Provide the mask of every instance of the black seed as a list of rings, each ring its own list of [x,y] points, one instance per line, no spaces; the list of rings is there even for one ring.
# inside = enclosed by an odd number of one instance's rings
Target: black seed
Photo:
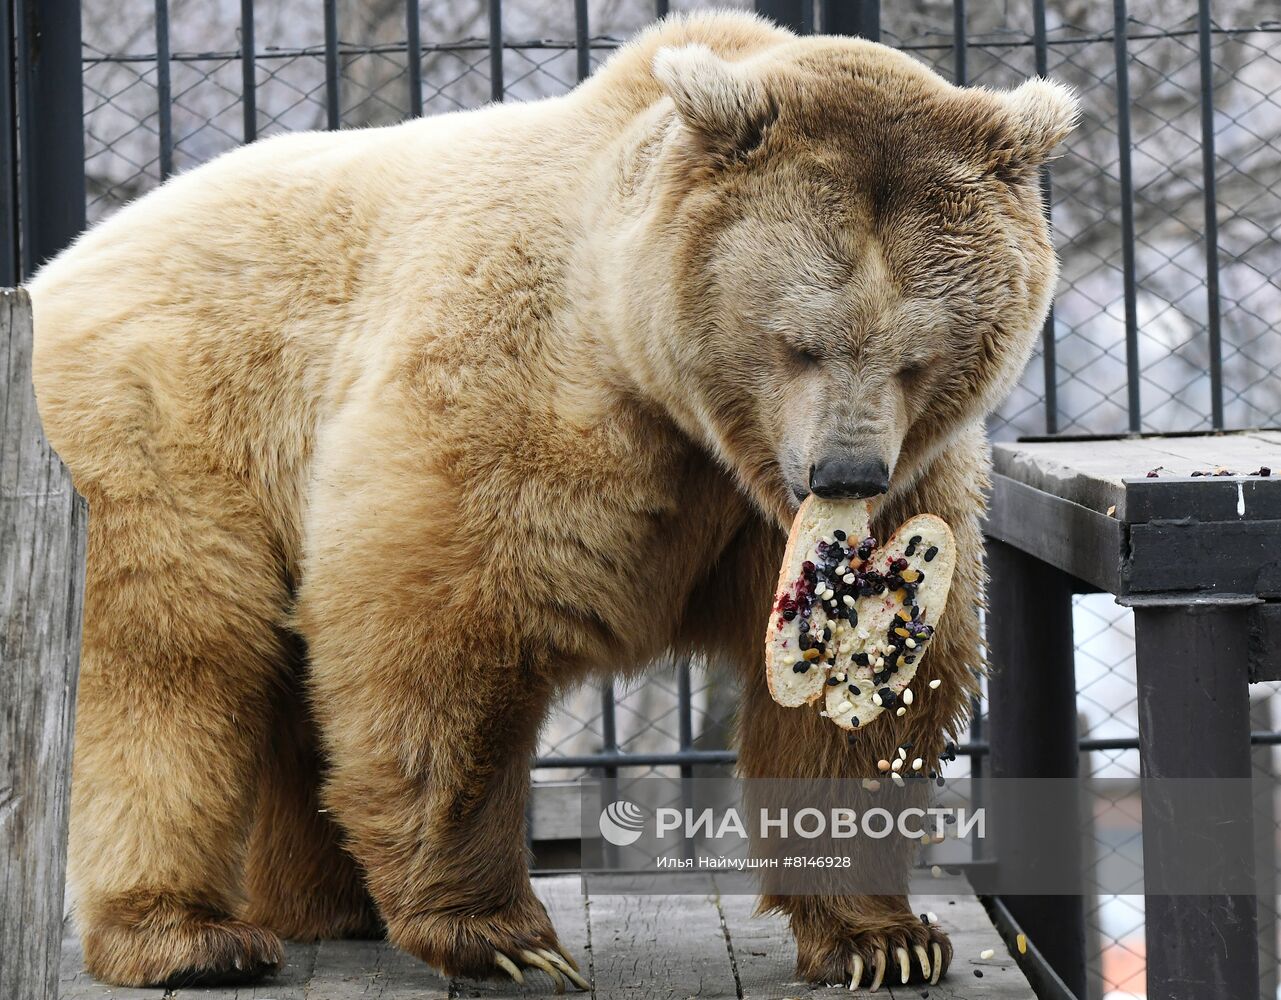
[[[850,608],[848,611],[848,620],[852,626],[857,626],[858,622],[858,616],[856,608]]]
[[[801,674],[806,673],[810,668],[810,663],[807,661],[802,661],[793,666],[794,673]]]
[[[803,634],[809,632],[810,628],[810,622],[807,620],[803,620],[798,626],[799,632]]]
[[[911,617],[914,619],[919,619],[920,615],[920,611],[919,606],[913,605],[911,608]]]
[[[869,658],[867,653],[864,652],[854,653],[852,658],[854,663],[860,666],[869,666]]]
[[[837,677],[833,676],[828,678],[826,682],[828,686],[834,686],[839,685],[840,681]]]
[[[938,775],[935,779],[937,786],[942,787],[945,785],[945,780],[942,775]]]
[[[782,617],[787,621],[791,621],[795,619],[798,613],[793,609],[789,609],[782,612]]]
[[[846,533],[843,530],[837,529],[833,531],[833,537],[839,541],[845,541],[847,537]]]
[[[909,540],[909,544],[914,545],[919,545],[922,541],[922,536],[918,535],[913,535]]]
[[[877,692],[881,699],[882,707],[894,707],[897,701],[897,696],[892,690],[887,687],[883,687]]]
[[[909,557],[914,556],[916,549],[916,543],[909,543],[905,550],[905,555]]]
[[[926,551],[923,558],[928,562],[933,560],[933,558],[937,555],[938,549],[936,546],[930,546]]]
[[[860,720],[856,717],[851,717],[852,726],[856,728],[860,725]]]
[[[974,976],[977,978],[983,978],[983,971],[976,969],[974,971]]]

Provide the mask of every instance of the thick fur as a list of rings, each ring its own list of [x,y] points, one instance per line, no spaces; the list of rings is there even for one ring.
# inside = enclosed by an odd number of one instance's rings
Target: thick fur
[[[557,941],[527,878],[523,820],[529,755],[554,696],[597,671],[638,668],[668,650],[700,651],[742,669],[741,766],[747,775],[861,775],[909,733],[932,760],[963,711],[977,661],[983,418],[1020,372],[1047,306],[1056,272],[1034,170],[1072,124],[1072,100],[1044,81],[1008,94],[956,89],[905,56],[865,41],[795,37],[746,15],[714,14],[669,20],[644,34],[569,96],[356,132],[281,136],[241,149],[174,180],[85,235],[34,280],[37,391],[47,432],[90,503],[91,531],[73,798],[71,868],[89,970],[121,985],[244,977],[279,962],[278,934],[306,937],[386,931],[399,946],[452,974],[492,974],[495,954]],[[904,720],[887,719],[853,742],[814,714],[780,710],[767,696],[760,646],[785,527],[821,454],[860,450],[881,453],[894,472],[878,530],[925,510],[950,521],[962,552],[952,607],[920,670],[949,682]],[[765,898],[793,918],[801,973],[822,980],[848,974],[848,956],[886,939],[923,936],[902,898]]]

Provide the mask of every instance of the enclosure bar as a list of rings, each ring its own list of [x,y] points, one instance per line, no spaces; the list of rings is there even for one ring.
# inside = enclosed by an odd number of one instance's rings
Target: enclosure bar
[[[1042,330],[1042,351],[1046,434],[1058,433],[1057,369],[1054,303],[1052,299]],[[1048,78],[1048,44],[1045,0],[1033,0],[1033,26],[1036,73],[1038,77]],[[1052,185],[1049,163],[1041,167],[1042,196],[1047,223],[1052,223]]]
[[[756,9],[759,14],[768,18],[780,26],[802,34],[812,30],[812,4],[806,0],[756,0]]]
[[[172,99],[168,0],[155,0],[155,36],[157,81],[156,86],[158,113],[159,168],[161,182],[173,174]]]
[[[991,669],[988,679],[989,732],[989,773],[996,785],[1003,779],[1073,779],[1080,775],[1072,621],[1073,581],[1068,574],[1010,545],[989,538],[986,549],[989,578],[987,632]],[[1069,796],[1049,815],[1043,810],[1031,813],[997,788],[991,806],[999,836],[994,848],[1003,868],[1016,880],[1022,872],[1033,875],[1048,865],[1069,872],[1081,872],[1081,858],[1066,856],[1064,844],[1056,844],[1052,856],[1045,845],[1044,828],[1080,830],[1081,813],[1077,797]],[[1082,895],[1022,895],[1003,898],[1005,905],[1040,948],[1050,966],[1078,997],[1086,994],[1086,946],[1084,900]]]
[[[19,127],[19,197],[21,212],[22,277],[29,277],[39,265],[67,246],[85,227],[84,121],[80,7],[79,0],[27,0],[16,4],[17,96]]]
[[[337,130],[340,126],[339,72],[338,49],[338,25],[336,0],[324,0],[325,66],[325,85],[327,126],[328,130]]]
[[[1216,162],[1214,120],[1214,97],[1210,0],[1198,0],[1198,25],[1201,95],[1201,119],[1206,271],[1207,320],[1212,427],[1216,429],[1224,428],[1220,285],[1219,278]]]
[[[489,35],[488,40],[491,92],[491,101],[500,102],[504,99],[505,87],[503,57],[502,8],[501,0],[488,0]]]
[[[1178,885],[1189,847],[1220,860],[1246,880],[1253,870],[1254,844],[1251,794],[1252,760],[1247,734],[1250,726],[1248,673],[1250,618],[1248,608],[1193,606],[1135,608],[1134,616],[1141,793],[1148,996],[1172,1000],[1200,1000],[1206,996],[1243,997],[1258,996],[1257,899],[1252,895],[1168,895],[1169,887]],[[1216,810],[1202,812],[1171,792],[1181,779],[1226,780],[1220,788],[1242,788],[1241,800],[1225,799]]]
[[[245,144],[254,141],[257,137],[256,79],[256,61],[254,23],[254,0],[241,0],[241,54],[243,135]]]
[[[591,71],[588,11],[588,0],[575,0],[575,20],[577,63],[577,79],[580,83],[589,76]]]
[[[1114,0],[1114,46],[1117,106],[1117,126],[1119,161],[1126,355],[1128,425],[1131,432],[1138,433],[1141,428],[1140,372],[1138,350],[1137,295],[1135,248],[1134,198],[1131,159],[1131,115],[1128,60],[1128,17],[1126,0]]]
[[[0,64],[3,68],[3,77],[0,81],[0,214],[3,218],[3,231],[0,235],[0,286],[9,287],[16,286],[20,279],[19,199],[18,184],[18,153],[16,127],[15,67],[13,7],[9,0],[0,0]]]
[[[862,37],[872,41],[880,41],[880,0],[824,0],[823,7],[822,31],[829,34],[845,35]]]
[[[953,47],[954,81],[958,86],[964,86],[968,84],[967,52],[967,37],[966,33],[967,17],[966,0],[953,0]]]
[[[420,0],[406,0],[406,42],[410,116],[416,118],[422,116],[423,108],[422,79],[422,60],[420,29]]]
[[[677,667],[679,747],[682,752],[691,750],[693,746],[691,666],[689,659],[685,657]],[[682,765],[681,770],[682,777],[689,777],[692,772],[688,765]]]
[[[655,16],[657,19],[661,19],[667,16],[669,12],[669,0],[656,0],[655,5]]]

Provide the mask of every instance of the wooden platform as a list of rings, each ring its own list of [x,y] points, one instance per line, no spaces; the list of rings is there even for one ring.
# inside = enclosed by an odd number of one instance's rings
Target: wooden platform
[[[721,997],[751,999],[850,997],[848,988],[815,988],[794,979],[793,968],[795,953],[789,930],[779,917],[753,917],[754,896],[717,896],[709,878],[706,895],[583,897],[576,875],[534,879],[564,943],[594,985],[593,996],[608,1000],[655,998]],[[161,1000],[167,998],[222,1000],[411,1000],[498,996],[553,997],[550,981],[529,971],[523,990],[511,983],[450,980],[384,942],[340,941],[288,945],[286,968],[272,980],[245,989],[120,989],[96,984],[83,970],[78,944],[70,935],[63,946],[61,1000]],[[935,912],[956,948],[951,971],[939,985],[884,986],[876,996],[936,1000],[1033,1000],[1033,992],[976,898],[958,894],[913,896],[913,904],[920,912]],[[978,957],[987,948],[996,952],[991,960]]]

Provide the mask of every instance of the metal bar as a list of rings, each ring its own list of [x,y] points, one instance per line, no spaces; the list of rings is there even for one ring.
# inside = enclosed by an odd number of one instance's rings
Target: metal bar
[[[421,117],[423,112],[422,73],[422,59],[420,29],[420,0],[406,0],[406,33],[407,65],[409,96],[409,111],[411,117]]]
[[[577,65],[577,79],[580,83],[589,76],[591,71],[590,58],[590,43],[588,13],[588,0],[575,0],[575,18]]]
[[[880,0],[824,0],[822,7],[823,18],[822,29],[826,34],[858,36],[873,41],[880,41]]]
[[[0,286],[10,287],[19,285],[21,266],[20,235],[20,204],[18,194],[18,156],[15,78],[17,67],[14,48],[14,20],[11,0],[0,0],[0,72],[4,73],[0,81],[0,218],[3,230],[0,234]]]
[[[491,91],[491,101],[500,102],[504,99],[505,84],[504,77],[501,0],[489,0],[488,8],[489,22],[489,35],[488,39]]]
[[[155,30],[156,52],[159,158],[160,180],[165,180],[173,174],[172,100],[168,0],[155,0]]]
[[[1209,344],[1209,371],[1211,383],[1211,425],[1216,429],[1224,428],[1220,287],[1219,283],[1216,163],[1214,120],[1214,97],[1210,0],[1198,0],[1198,25],[1201,95],[1201,119],[1206,271],[1207,325]]]
[[[338,40],[337,0],[324,0],[325,66],[325,87],[327,127],[330,131],[340,128],[340,100]]]
[[[61,251],[83,230],[85,222],[85,195],[80,0],[27,0],[16,5],[17,14],[18,100],[20,149],[19,194],[21,213],[22,275],[28,278],[39,265]]]
[[[681,753],[686,754],[693,749],[692,691],[690,661],[687,656],[677,665],[679,748]],[[682,808],[689,809],[693,807],[693,791],[688,781],[693,777],[693,767],[691,762],[683,760],[679,769],[681,780],[680,793]],[[693,838],[687,838],[685,845],[685,856],[691,858],[695,856]]]
[[[1135,249],[1134,197],[1131,158],[1132,148],[1127,36],[1128,20],[1126,0],[1114,0],[1114,32],[1113,39],[1115,60],[1122,244],[1127,380],[1128,425],[1131,432],[1139,432],[1141,428],[1140,371],[1138,351],[1137,294]]]
[[[601,719],[602,727],[602,752],[600,756],[606,759],[619,754],[616,730],[616,703],[613,679],[604,682],[601,689],[602,699]]]
[[[694,764],[732,764],[737,762],[737,752],[730,750],[692,750],[685,752],[670,752],[626,753],[615,750],[608,753],[540,757],[535,759],[533,766],[537,768],[600,768],[615,772],[621,767],[640,766],[648,767],[659,766],[678,766],[685,763]]]
[[[254,21],[254,0],[241,0],[241,48],[243,137],[245,144],[254,141],[257,136],[256,82],[256,63]]]
[[[1253,772],[1248,734],[1250,723],[1246,662],[1249,616],[1244,608],[1161,607],[1135,609],[1136,677],[1142,794],[1147,972],[1147,995],[1165,1000],[1198,1000],[1207,996],[1244,997],[1259,996],[1256,901],[1252,895],[1168,895],[1166,887],[1177,884],[1188,849],[1202,850],[1247,878],[1253,868],[1254,850],[1252,805],[1248,782]],[[1242,802],[1225,801],[1232,811],[1192,808],[1166,790],[1179,779],[1236,779],[1222,782],[1223,789],[1243,788]]]
[[[756,0],[756,9],[758,13],[782,27],[801,33],[805,33],[807,20],[805,9],[809,5],[806,0]]]
[[[992,669],[988,678],[989,742],[989,773],[992,779],[1077,778],[1079,760],[1072,624],[1072,579],[1066,573],[1012,546],[990,539],[986,548],[990,583],[987,634]],[[1005,905],[1042,950],[1049,964],[1077,997],[1086,995],[1086,947],[1084,898],[1080,895],[1021,895],[1004,898]],[[1020,872],[1035,873],[1049,866],[1068,872],[1082,872],[1081,857],[1065,856],[1064,845],[1056,843],[1053,856],[1047,856],[1043,829],[1081,829],[1080,801],[1068,795],[1052,816],[1043,809],[1030,814],[1020,803],[998,793],[991,805],[1000,839],[994,847],[1003,867],[1017,880]]]
[[[966,25],[967,21],[966,0],[953,0],[953,50],[954,82],[959,86],[964,86],[968,84],[967,56],[967,44]]]
[[[669,0],[656,0],[655,5],[655,15],[656,19],[661,19],[667,16],[669,12]]]
[[[1057,373],[1055,320],[1054,305],[1052,300],[1042,331],[1043,376],[1046,434],[1055,434],[1058,430]],[[1037,76],[1045,79],[1048,75],[1048,48],[1045,0],[1033,0],[1034,50]],[[1042,197],[1047,224],[1052,224],[1052,190],[1050,168],[1048,163],[1041,167]]]

